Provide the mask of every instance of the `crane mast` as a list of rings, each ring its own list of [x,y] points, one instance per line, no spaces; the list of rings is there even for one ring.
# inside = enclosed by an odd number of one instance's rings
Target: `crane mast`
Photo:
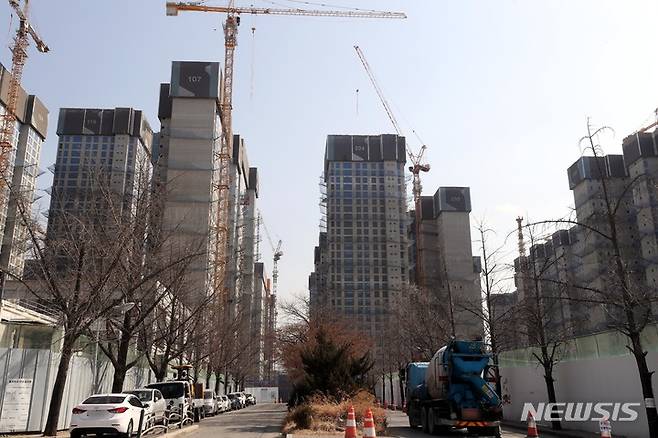
[[[278,275],[278,262],[281,258],[283,254],[282,247],[282,240],[278,240],[277,244],[275,245],[272,239],[268,229],[264,221],[261,221],[268,241],[273,252],[273,261],[272,284],[272,294],[276,295],[277,291]]]
[[[406,147],[406,152],[412,165],[408,167],[413,177],[412,188],[412,192],[414,200],[415,216],[416,248],[416,283],[421,287],[423,282],[422,267],[421,233],[420,224],[420,203],[422,191],[422,186],[420,176],[420,172],[429,172],[430,168],[430,164],[424,164],[423,159],[427,146],[423,144],[418,152],[414,153],[409,146]],[[382,104],[391,123],[399,136],[403,135],[402,131],[386,98],[363,52],[360,47],[355,45],[354,48]]]
[[[14,10],[20,21],[17,29],[12,48],[12,65],[9,79],[8,96],[4,114],[0,115],[0,208],[6,208],[8,183],[11,179],[11,154],[15,140],[14,136],[17,117],[16,113],[24,66],[28,56],[27,52],[30,37],[34,40],[37,51],[44,53],[48,52],[49,48],[28,21],[29,1],[25,0],[22,10],[18,0],[9,0],[9,4]]]
[[[405,14],[400,12],[349,10],[344,11],[243,7],[235,7],[234,0],[230,0],[227,6],[210,6],[204,5],[199,2],[166,2],[166,15],[175,16],[182,11],[189,11],[219,13],[227,13],[226,20],[224,24],[225,54],[223,96],[220,104],[222,120],[222,130],[220,151],[214,158],[219,169],[219,175],[214,187],[218,201],[215,221],[215,243],[212,257],[214,264],[212,283],[215,292],[227,297],[225,277],[228,256],[229,178],[230,153],[232,146],[232,99],[235,51],[237,44],[237,34],[241,14],[291,16],[342,17],[351,18],[379,18],[402,19],[406,18]]]

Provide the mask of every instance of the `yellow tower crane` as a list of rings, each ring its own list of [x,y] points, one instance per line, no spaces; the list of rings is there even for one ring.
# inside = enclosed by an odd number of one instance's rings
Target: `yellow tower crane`
[[[412,165],[409,168],[413,176],[412,190],[415,208],[416,255],[416,283],[421,287],[423,280],[421,259],[422,261],[420,222],[420,203],[422,191],[420,172],[429,172],[430,168],[429,164],[423,162],[424,154],[427,148],[426,144],[422,144],[419,151],[415,154],[407,143],[406,152]],[[375,77],[373,72],[362,50],[359,46],[353,46],[356,52],[363,65],[366,72],[392,124],[398,135],[402,136],[403,133],[385,96]]]
[[[35,44],[38,51],[42,53],[49,52],[49,48],[37,33],[28,20],[29,6],[29,0],[25,0],[22,9],[18,0],[9,0],[10,5],[20,20],[12,48],[12,64],[9,79],[8,95],[4,114],[0,115],[0,209],[6,208],[8,183],[11,179],[11,154],[15,140],[14,135],[17,118],[16,112],[24,67],[28,56],[27,51],[31,37]]]
[[[400,12],[372,11],[359,9],[340,11],[325,10],[261,8],[257,7],[235,7],[235,0],[230,0],[227,6],[213,6],[205,5],[203,1],[187,2],[166,2],[166,15],[175,16],[181,11],[190,11],[220,13],[227,13],[224,25],[224,38],[225,54],[222,96],[220,104],[223,128],[221,139],[220,151],[215,158],[220,170],[218,180],[214,186],[218,201],[218,206],[215,221],[215,244],[213,255],[215,265],[213,272],[213,288],[223,296],[227,295],[224,279],[228,257],[228,228],[229,206],[228,198],[229,166],[230,151],[232,147],[232,102],[234,59],[238,29],[241,14],[261,15],[296,16],[339,17],[356,18],[374,18],[405,19],[406,15]]]

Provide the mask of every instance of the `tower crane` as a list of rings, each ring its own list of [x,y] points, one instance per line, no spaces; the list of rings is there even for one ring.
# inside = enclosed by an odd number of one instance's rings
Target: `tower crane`
[[[37,33],[28,20],[29,10],[29,0],[25,0],[21,9],[19,0],[8,0],[20,21],[14,39],[14,43],[11,49],[12,53],[12,65],[9,79],[8,96],[4,114],[0,115],[0,208],[5,209],[7,200],[6,196],[7,182],[11,177],[8,171],[11,165],[11,153],[14,143],[15,124],[17,120],[16,113],[23,71],[28,56],[27,52],[31,37],[38,51],[46,54],[50,49]]]
[[[218,206],[215,221],[215,242],[213,256],[215,267],[213,275],[213,286],[215,291],[220,291],[222,295],[226,295],[224,278],[228,257],[228,226],[229,208],[228,195],[230,151],[232,147],[232,102],[234,59],[241,14],[262,15],[337,17],[360,18],[379,18],[402,19],[407,17],[404,13],[398,12],[355,10],[336,11],[326,10],[262,8],[254,7],[235,7],[235,0],[229,0],[228,6],[213,6],[205,5],[203,1],[185,2],[166,2],[166,15],[174,16],[183,11],[191,11],[217,13],[226,13],[226,19],[224,25],[224,42],[225,52],[223,85],[220,106],[223,126],[219,153],[214,157],[219,167],[219,177],[213,189],[217,192]]]
[[[420,204],[422,189],[420,174],[422,172],[429,172],[431,166],[427,163],[424,163],[424,156],[427,146],[421,142],[421,146],[418,152],[413,152],[407,144],[406,151],[407,155],[412,165],[408,167],[413,176],[412,190],[415,208],[416,253],[416,281],[419,286],[422,286],[422,276],[420,219]],[[385,96],[375,77],[373,72],[362,50],[359,46],[353,46],[388,116],[391,123],[399,136],[404,135]]]
[[[267,239],[273,252],[273,260],[272,283],[272,294],[276,295],[277,291],[278,275],[278,262],[281,258],[283,254],[282,247],[282,240],[279,239],[275,246],[265,222],[261,220]]]

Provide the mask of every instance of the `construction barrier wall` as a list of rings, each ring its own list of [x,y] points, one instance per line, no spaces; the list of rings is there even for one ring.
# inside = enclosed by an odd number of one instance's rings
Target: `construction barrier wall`
[[[385,400],[387,405],[402,406],[402,398],[400,392],[399,377],[397,373],[392,373],[394,374],[383,376],[378,376],[375,386],[375,395],[378,401],[383,403]],[[392,378],[392,392],[391,389],[391,376]]]
[[[279,387],[246,387],[244,391],[246,393],[252,394],[255,398],[257,403],[277,403],[279,399]]]
[[[59,360],[59,354],[48,349],[0,348],[0,433],[15,432],[42,432],[45,425],[50,398]],[[58,428],[65,429],[69,426],[72,408],[93,393],[110,392],[113,376],[113,369],[107,358],[100,353],[98,355],[79,352],[71,361],[61,407]],[[125,389],[141,387],[155,380],[149,369],[135,367],[128,372],[124,384]],[[94,366],[98,366],[98,373],[94,373]],[[94,374],[98,376],[95,383]]]
[[[635,408],[639,414],[637,420],[630,422],[612,422],[612,436],[621,435],[631,438],[644,438],[648,436],[648,430],[641,388],[635,359],[626,348],[628,338],[617,332],[605,332],[589,336],[581,337],[568,341],[560,353],[562,358],[554,370],[555,385],[558,402],[621,402],[641,403],[641,407]],[[518,422],[521,418],[524,402],[532,402],[535,406],[540,402],[547,402],[547,393],[543,369],[532,355],[537,349],[526,348],[500,353],[500,365],[505,419]],[[650,370],[658,371],[658,325],[651,325],[643,332],[643,343],[648,353],[646,358]],[[594,432],[599,432],[599,424],[595,421],[570,422],[563,422],[564,428]],[[654,373],[653,378],[654,394],[658,392],[658,379]]]

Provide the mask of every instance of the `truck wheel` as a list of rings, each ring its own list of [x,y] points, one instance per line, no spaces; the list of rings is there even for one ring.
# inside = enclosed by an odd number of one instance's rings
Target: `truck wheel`
[[[415,429],[417,429],[419,425],[415,420],[414,416],[410,415],[410,412],[408,416],[409,424],[410,428]]]
[[[421,424],[423,432],[428,433],[429,433],[428,426],[428,409],[426,408],[422,408],[421,411]]]
[[[434,416],[434,410],[430,407],[427,412],[427,432],[431,435],[436,435],[437,433]]]

